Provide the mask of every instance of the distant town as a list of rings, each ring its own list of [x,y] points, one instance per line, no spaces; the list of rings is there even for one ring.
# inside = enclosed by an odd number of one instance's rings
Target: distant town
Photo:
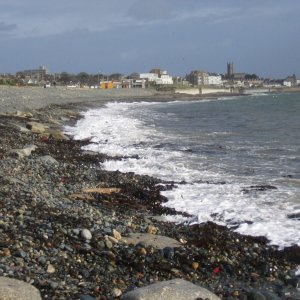
[[[281,79],[267,78],[260,78],[257,74],[239,73],[234,72],[234,64],[228,61],[226,74],[221,74],[213,73],[201,70],[194,70],[185,76],[175,76],[169,73],[165,70],[155,68],[146,73],[134,73],[127,75],[118,73],[110,74],[104,74],[100,72],[96,74],[89,74],[85,72],[81,72],[77,74],[72,74],[67,72],[55,73],[51,73],[45,66],[41,66],[36,69],[24,70],[19,71],[15,74],[0,73],[0,85],[27,86],[44,86],[45,88],[59,86],[65,86],[69,88],[109,89],[128,88],[145,88],[154,87],[159,90],[182,92],[193,94],[203,94],[213,92],[219,92],[223,93],[253,89],[267,89],[300,87],[300,80],[297,79],[295,74],[286,77]]]

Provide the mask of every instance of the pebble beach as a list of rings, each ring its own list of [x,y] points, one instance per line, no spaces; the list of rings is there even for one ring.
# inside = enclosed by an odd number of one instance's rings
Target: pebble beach
[[[163,182],[155,178],[128,173],[112,172],[101,169],[101,161],[122,159],[82,150],[89,141],[78,141],[64,134],[63,126],[74,124],[80,117],[80,112],[92,107],[97,107],[108,101],[163,101],[175,99],[175,95],[159,93],[152,89],[102,90],[56,88],[8,87],[0,86],[0,299],[21,299],[18,293],[18,284],[24,284],[21,289],[23,299],[79,299],[83,300],[102,299],[234,299],[254,300],[300,299],[299,281],[300,247],[294,246],[281,250],[269,245],[265,238],[241,235],[211,222],[189,226],[165,222],[161,215],[181,213],[160,205],[167,200],[159,193],[165,189],[172,189],[176,182]]]

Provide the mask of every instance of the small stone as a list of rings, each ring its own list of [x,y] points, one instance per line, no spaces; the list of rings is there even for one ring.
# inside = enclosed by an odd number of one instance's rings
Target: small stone
[[[232,294],[233,298],[234,296],[235,298],[240,296],[240,292],[236,290],[236,292],[235,290]]]
[[[20,250],[18,251],[17,251],[15,255],[16,257],[25,258],[27,257],[27,253],[25,251],[21,250]]]
[[[57,288],[59,284],[57,282],[51,281],[50,280],[49,285],[51,288],[52,289],[56,289]]]
[[[4,248],[1,252],[2,255],[8,257],[6,256],[11,256],[11,253],[9,249],[8,248]]]
[[[106,238],[114,244],[117,244],[119,242],[118,239],[115,238],[111,236],[109,236]]]
[[[113,296],[116,297],[120,297],[122,295],[122,291],[120,289],[116,288],[114,288],[112,292]]]
[[[118,240],[121,240],[122,238],[121,234],[116,230],[114,229],[113,228],[112,233],[113,237]]]
[[[104,233],[106,234],[110,234],[111,232],[111,228],[107,227],[106,226],[103,230]]]
[[[86,240],[88,240],[92,239],[92,235],[90,231],[87,229],[82,229],[80,233],[81,237]]]
[[[97,248],[100,249],[104,248],[105,246],[105,245],[104,241],[98,241],[97,244]]]
[[[156,234],[158,230],[155,226],[151,225],[149,225],[148,227],[147,225],[146,232],[150,234],[154,234],[155,235]]]
[[[53,265],[49,264],[47,267],[47,273],[51,274],[55,273],[56,270],[55,269]]]
[[[106,240],[105,242],[105,246],[109,249],[111,249],[113,246],[112,242],[110,240]]]
[[[138,253],[142,255],[146,255],[147,253],[146,249],[142,247],[138,249]]]
[[[197,262],[193,262],[192,264],[192,268],[195,270],[197,270],[199,267],[199,263]]]
[[[38,262],[43,265],[47,264],[46,263],[46,258],[44,256],[40,256],[38,259]]]
[[[72,229],[72,231],[75,235],[79,236],[80,232],[80,229]]]

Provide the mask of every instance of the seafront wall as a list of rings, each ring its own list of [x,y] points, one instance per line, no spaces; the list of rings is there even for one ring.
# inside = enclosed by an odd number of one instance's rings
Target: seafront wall
[[[231,93],[233,92],[231,88],[217,88],[203,87],[205,88],[200,88],[200,94],[212,94],[223,93],[221,94]]]
[[[187,89],[176,89],[175,92],[177,94],[195,95],[199,95],[200,94],[199,89],[200,88],[189,88]]]
[[[210,87],[198,87],[196,88],[177,89],[175,91],[176,94],[196,95],[218,94],[229,94],[233,92],[234,91],[230,88],[226,88]]]

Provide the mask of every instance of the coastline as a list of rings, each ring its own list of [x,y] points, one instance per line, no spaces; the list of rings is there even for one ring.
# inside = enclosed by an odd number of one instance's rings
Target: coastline
[[[98,163],[106,159],[118,159],[82,151],[80,147],[89,141],[75,141],[61,134],[60,129],[66,124],[72,124],[79,117],[78,113],[90,106],[98,106],[108,101],[152,99],[169,101],[177,98],[170,94],[131,95],[107,94],[95,99],[91,96],[60,91],[61,96],[52,100],[58,95],[45,95],[45,90],[39,90],[39,96],[24,98],[19,106],[20,96],[11,90],[11,96],[0,94],[3,106],[2,113],[13,112],[0,115],[1,141],[0,153],[1,207],[1,258],[0,275],[29,282],[39,289],[44,299],[80,299],[80,295],[87,295],[99,299],[118,298],[130,289],[169,279],[180,278],[204,286],[223,299],[253,299],[251,295],[271,295],[269,299],[298,299],[297,285],[300,279],[294,273],[299,262],[299,247],[293,247],[280,251],[268,245],[265,238],[243,236],[212,223],[189,226],[177,225],[161,221],[153,216],[177,212],[159,205],[165,200],[159,193],[162,188],[159,180],[146,176],[104,171],[98,168]],[[154,237],[162,236],[174,239],[158,247],[149,240],[141,242],[141,235],[150,234]],[[43,124],[39,129],[33,130],[33,123]],[[28,150],[27,144],[35,145],[36,149]],[[140,233],[139,240],[129,238]],[[199,99],[199,97],[185,97],[185,99]],[[170,189],[174,183],[168,182]]]
[[[166,92],[158,91],[152,88],[144,89],[116,89],[110,90],[88,89],[81,88],[53,87],[48,88],[38,87],[25,87],[3,86],[0,85],[0,112],[2,113],[39,109],[52,105],[69,104],[80,104],[99,105],[108,101],[164,101],[185,100],[216,99],[225,97],[245,96],[250,94],[236,93],[224,93],[197,95],[191,95],[182,93]],[[275,88],[270,90],[270,94],[287,93],[300,93],[300,88],[283,88],[281,89]]]

